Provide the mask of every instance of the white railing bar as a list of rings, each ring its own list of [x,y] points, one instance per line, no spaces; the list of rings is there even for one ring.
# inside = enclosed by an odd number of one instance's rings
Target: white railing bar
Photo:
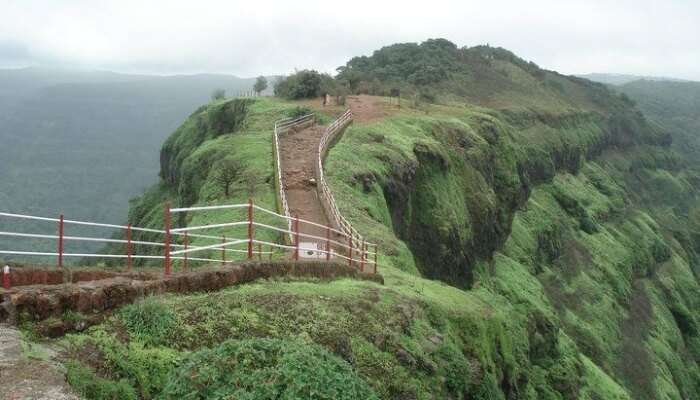
[[[256,244],[268,245],[274,247],[286,249],[293,249],[297,248],[294,246],[285,245],[254,239],[251,241]]]
[[[242,243],[246,243],[250,241],[246,239],[237,239],[229,242],[206,246],[196,247],[191,247],[187,249],[180,250],[169,253],[172,255],[185,254],[197,251],[199,251],[218,248],[219,250],[223,247],[230,246]]]
[[[248,204],[233,204],[231,205],[225,205],[205,206],[201,206],[185,208],[178,208],[170,209],[170,213],[176,213],[190,211],[214,210],[227,209],[231,209],[248,207]]]
[[[218,228],[236,226],[247,225],[250,223],[247,221],[240,221],[242,222],[237,222],[217,224],[200,226],[189,227],[173,229],[172,228],[171,233],[179,233],[192,231],[196,230],[213,229]]]
[[[8,213],[0,212],[0,216],[2,216],[14,218],[26,219],[37,220],[55,222],[59,222],[60,220],[58,219],[43,217],[32,216],[19,214]]]
[[[100,242],[109,243],[116,243],[125,244],[130,243],[140,245],[164,246],[164,243],[133,240],[129,242],[129,240],[119,239],[87,237],[69,236],[63,236],[63,240],[84,241]],[[21,237],[51,239],[60,239],[61,237],[57,235],[35,234],[9,232],[0,232],[0,236]],[[175,244],[170,245],[174,247],[184,247],[183,245]]]
[[[253,222],[253,225],[256,226],[272,230],[283,233],[288,234],[293,232],[286,229],[281,228],[261,223],[257,222]]]
[[[292,217],[288,217],[284,215],[277,213],[273,211],[268,210],[262,207],[258,206],[254,204],[253,207],[256,210],[264,212],[271,215],[286,219],[293,219]]]
[[[63,257],[82,257],[86,258],[90,257],[95,258],[129,258],[127,257],[146,259],[164,259],[164,256],[146,255],[135,255],[127,256],[129,255],[106,254],[92,254],[70,253],[63,253]],[[10,251],[0,250],[0,254],[19,255],[53,256],[58,256],[60,253],[42,252],[16,251]],[[187,257],[188,261],[204,261],[221,262],[221,260]],[[171,259],[184,260],[186,257],[171,257]]]

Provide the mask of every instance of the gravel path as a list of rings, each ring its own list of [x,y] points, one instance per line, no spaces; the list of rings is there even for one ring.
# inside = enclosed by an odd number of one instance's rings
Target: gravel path
[[[45,346],[28,342],[23,339],[21,334],[17,329],[4,324],[0,324],[0,399],[5,400],[76,400],[80,398],[73,394],[65,381],[64,373],[59,365],[54,361],[55,352]]]

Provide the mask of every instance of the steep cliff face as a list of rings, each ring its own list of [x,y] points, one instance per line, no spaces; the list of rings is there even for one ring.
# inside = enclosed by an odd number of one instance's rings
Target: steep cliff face
[[[403,268],[465,288],[480,287],[502,296],[532,325],[529,362],[537,366],[537,354],[561,340],[571,340],[583,356],[624,387],[633,398],[697,398],[700,381],[697,317],[690,311],[700,306],[697,255],[697,178],[667,146],[668,137],[631,110],[627,122],[619,116],[604,118],[589,114],[571,115],[551,121],[536,120],[513,124],[513,116],[473,114],[439,116],[439,110],[429,116],[405,116],[373,125],[353,127],[328,160],[332,179],[350,207],[368,210],[355,218],[389,247],[388,258]],[[355,158],[373,160],[353,169],[346,164]],[[521,393],[528,386],[515,381],[512,393]],[[563,398],[577,398],[576,387]],[[548,354],[548,361],[559,359],[556,355]],[[365,146],[373,137],[374,147]]]
[[[464,288],[478,288],[503,297],[530,330],[528,368],[501,388],[507,397],[524,396],[541,367],[550,372],[553,365],[570,359],[551,349],[571,343],[582,358],[568,367],[580,372],[591,362],[605,375],[622,386],[631,398],[699,398],[700,386],[698,319],[692,311],[700,306],[697,223],[698,174],[670,148],[673,137],[661,126],[649,122],[630,101],[600,86],[575,79],[566,78],[567,92],[573,93],[565,110],[523,109],[517,99],[490,109],[447,102],[444,106],[423,106],[420,113],[407,112],[379,123],[352,127],[327,161],[332,181],[347,209],[365,209],[353,219],[389,248],[386,260],[402,268]],[[552,398],[584,398],[585,384],[572,376],[561,377]]]

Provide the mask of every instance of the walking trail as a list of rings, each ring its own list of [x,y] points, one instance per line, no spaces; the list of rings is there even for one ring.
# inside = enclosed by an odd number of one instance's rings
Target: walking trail
[[[280,137],[281,167],[291,215],[323,225],[329,226],[330,222],[325,214],[317,191],[315,179],[315,166],[317,150],[321,138],[325,130],[325,126],[315,125],[299,131],[290,130]],[[353,113],[354,123],[365,123],[380,119],[390,114],[389,108],[383,98],[361,95],[347,97],[347,103]],[[300,224],[300,233],[324,237],[326,233],[324,229],[306,224]],[[302,237],[301,242],[318,242],[320,241]]]

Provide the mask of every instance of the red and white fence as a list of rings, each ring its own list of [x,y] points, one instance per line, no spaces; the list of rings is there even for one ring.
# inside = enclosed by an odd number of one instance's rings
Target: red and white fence
[[[337,229],[341,231],[352,239],[353,245],[361,251],[366,247],[376,247],[376,244],[368,243],[341,213],[325,178],[323,167],[323,162],[330,148],[338,139],[348,125],[352,123],[353,117],[351,110],[347,109],[342,115],[326,128],[317,148],[316,173],[317,176],[319,195],[327,215]]]
[[[39,221],[55,224],[57,234],[44,234],[0,231],[0,237],[11,237],[23,239],[36,239],[55,240],[56,252],[45,252],[5,249],[0,249],[0,255],[56,257],[56,266],[61,269],[64,265],[64,258],[87,258],[124,259],[130,271],[133,259],[163,260],[164,275],[171,275],[172,260],[181,260],[182,270],[187,270],[188,260],[209,263],[227,263],[226,252],[245,253],[248,260],[253,260],[256,256],[260,261],[264,255],[271,258],[277,248],[280,254],[291,253],[291,258],[296,261],[304,257],[307,252],[322,256],[324,260],[339,259],[347,261],[349,265],[358,267],[361,272],[377,273],[377,250],[371,251],[366,247],[360,252],[351,245],[351,238],[344,233],[333,228],[302,219],[286,216],[256,205],[250,199],[248,203],[240,204],[171,208],[169,203],[165,203],[163,230],[156,229],[72,220],[65,219],[62,215],[58,218],[51,218],[9,213],[0,213],[0,217],[6,218]],[[247,215],[245,219],[223,223],[181,227],[172,226],[173,215],[179,213],[188,213],[222,211],[233,209],[246,209]],[[82,253],[71,253],[64,250],[66,242],[94,242],[123,245],[123,252],[116,254]],[[70,225],[87,226],[123,230],[124,239],[64,235],[65,227]],[[258,229],[268,230],[292,238],[291,245],[258,239],[255,234]],[[237,226],[245,227],[247,232],[243,237],[233,237],[211,232]],[[326,236],[322,237],[301,233],[300,228],[303,223],[326,229]],[[292,229],[286,229],[261,222],[262,218],[255,219],[258,212],[263,213],[287,224]],[[163,255],[145,254],[134,254],[133,249],[135,245],[161,247]],[[132,235],[141,232],[160,235],[163,241],[133,240]],[[217,259],[205,256],[193,257],[193,253],[206,251],[221,251],[221,258]],[[301,238],[307,238],[323,244],[322,248],[307,248],[302,245]],[[193,246],[189,240],[194,238],[215,243]],[[332,239],[331,233],[344,237],[347,242]],[[3,284],[9,288],[8,274],[3,273]],[[193,233],[204,231],[208,233]]]
[[[38,221],[54,224],[57,234],[47,234],[0,231],[0,237],[27,239],[55,240],[56,252],[0,249],[0,255],[56,257],[57,268],[63,268],[64,258],[126,259],[127,269],[131,270],[134,259],[163,260],[164,275],[171,275],[172,260],[181,260],[183,270],[187,270],[189,261],[212,263],[227,263],[227,252],[245,253],[250,261],[256,255],[260,260],[264,254],[271,258],[277,248],[283,253],[291,253],[291,258],[297,261],[310,253],[326,260],[339,259],[359,268],[361,272],[377,273],[377,244],[368,243],[340,212],[324,176],[323,161],[330,147],[352,120],[352,112],[348,110],[327,127],[317,149],[317,185],[322,205],[333,226],[328,226],[291,216],[287,199],[281,165],[279,136],[291,129],[299,129],[305,125],[314,123],[314,115],[307,115],[299,118],[282,120],[275,123],[273,140],[278,190],[281,214],[256,205],[250,200],[245,204],[218,205],[181,208],[171,208],[169,203],[165,203],[163,229],[157,229],[65,219],[63,215],[53,218],[0,212],[0,218]],[[183,213],[212,212],[232,209],[244,209],[248,212],[245,220],[198,226],[174,227],[172,223],[173,214]],[[92,242],[123,245],[123,251],[117,254],[73,253],[64,251],[66,242]],[[71,236],[65,234],[65,226],[84,226],[122,231],[122,238],[106,237]],[[228,237],[220,232],[214,235],[210,232],[237,226],[246,227],[247,233],[244,237]],[[283,239],[280,243],[258,239],[255,234],[257,229],[269,230],[281,235]],[[271,217],[280,221],[287,229],[264,223],[254,217],[258,211],[267,215],[267,220]],[[162,248],[162,255],[134,253],[134,246]],[[302,233],[300,227],[305,224],[325,231],[325,237]],[[221,251],[221,259],[215,259],[210,256],[192,257],[192,253]],[[154,235],[163,238],[160,240],[134,240],[134,234]],[[9,289],[11,272],[3,269],[3,286]],[[306,248],[302,246],[302,238],[312,240],[316,247]],[[202,245],[193,246],[189,239],[213,242]],[[210,233],[192,233],[196,231],[206,231]],[[245,245],[244,249],[235,247]]]

